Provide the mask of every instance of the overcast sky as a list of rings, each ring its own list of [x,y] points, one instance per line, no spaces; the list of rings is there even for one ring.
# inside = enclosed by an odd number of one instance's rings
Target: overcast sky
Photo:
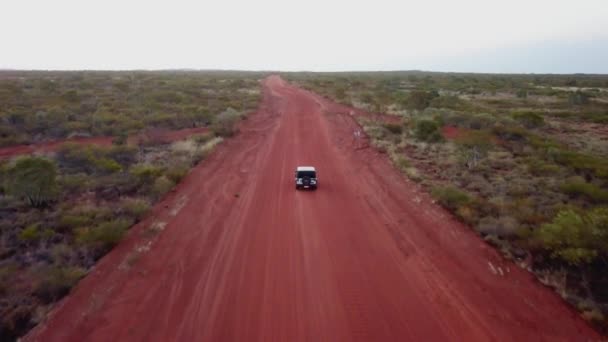
[[[303,1],[269,0],[173,1],[97,0],[1,0],[0,5],[0,68],[27,69],[164,69],[185,68],[208,69],[293,70],[329,71],[334,70],[409,70],[414,69],[444,71],[565,73],[608,73],[608,0],[443,0],[396,1],[382,0],[360,1],[307,0]]]

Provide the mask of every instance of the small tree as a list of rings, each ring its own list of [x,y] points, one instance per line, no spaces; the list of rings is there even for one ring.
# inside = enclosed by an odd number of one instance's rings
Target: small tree
[[[14,166],[9,171],[7,189],[9,194],[16,197],[25,198],[32,207],[38,208],[47,206],[57,195],[57,170],[54,162],[47,159],[35,157],[27,157],[18,160]]]
[[[408,99],[406,104],[406,108],[412,110],[423,110],[429,106],[432,100],[440,96],[436,91],[430,91],[414,90],[409,94]]]
[[[537,113],[533,112],[515,112],[511,114],[513,118],[527,128],[531,129],[540,127],[544,125],[544,120],[543,116]]]
[[[516,91],[516,96],[519,98],[526,99],[528,97],[528,93],[527,89],[523,88]]]
[[[492,137],[487,131],[470,131],[458,137],[455,142],[458,146],[465,165],[470,169],[475,168],[482,159],[485,158],[488,152],[492,147]]]
[[[386,91],[380,91],[374,99],[373,104],[373,110],[379,113],[383,113],[387,111],[389,106],[392,101],[392,97],[390,93]]]
[[[440,126],[436,121],[427,119],[423,119],[416,122],[415,131],[415,137],[419,140],[427,142],[439,142],[443,140],[443,137],[440,131]]]
[[[346,89],[343,87],[339,87],[337,88],[336,88],[334,93],[335,97],[339,102],[343,102],[346,98],[347,94],[346,93]]]
[[[432,194],[435,199],[443,206],[453,211],[457,210],[461,206],[469,204],[473,199],[466,193],[454,187],[449,186],[447,187],[437,187],[432,190]]]
[[[544,248],[550,252],[553,257],[561,259],[567,263],[575,265],[592,262],[597,256],[605,256],[608,251],[608,242],[606,242],[608,237],[608,209],[604,208],[597,208],[589,211],[580,213],[572,210],[568,210],[560,211],[551,223],[542,225],[537,234],[538,239],[542,242]]]
[[[569,104],[572,105],[584,105],[589,103],[589,96],[585,93],[579,90],[575,92],[570,94],[568,100]]]
[[[125,132],[121,132],[121,133],[114,137],[112,141],[112,144],[118,146],[122,146],[127,144],[128,138],[128,134]]]

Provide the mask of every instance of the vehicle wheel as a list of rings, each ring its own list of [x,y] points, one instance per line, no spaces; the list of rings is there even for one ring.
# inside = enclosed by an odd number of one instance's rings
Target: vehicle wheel
[[[317,190],[317,186],[315,186],[311,188],[313,189],[311,190],[316,191]]]
[[[297,190],[299,190],[300,188],[297,184],[295,188]]]

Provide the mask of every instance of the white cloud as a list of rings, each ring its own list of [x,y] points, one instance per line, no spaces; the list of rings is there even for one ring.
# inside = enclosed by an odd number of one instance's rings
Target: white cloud
[[[126,1],[15,0],[1,2],[0,40],[2,44],[0,68],[113,69],[154,68],[214,68],[311,70],[379,69],[394,68],[405,69],[422,68],[426,65],[441,69],[442,58],[448,66],[451,59],[476,58],[492,51],[515,46],[525,48],[540,42],[574,42],[591,39],[605,39],[608,33],[608,4],[603,0],[562,1],[536,0],[487,1],[477,0],[443,1],[436,0],[404,1],[377,0],[373,1],[330,1],[312,0],[304,2],[231,0],[227,1]],[[585,45],[590,49],[608,49],[600,46]]]

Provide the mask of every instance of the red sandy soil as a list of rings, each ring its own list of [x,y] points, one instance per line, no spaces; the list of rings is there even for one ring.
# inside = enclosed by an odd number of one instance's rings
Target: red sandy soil
[[[342,107],[273,76],[264,81],[264,97],[260,110],[243,122],[240,134],[224,142],[139,224],[133,228],[121,244],[99,262],[86,278],[24,340],[29,341],[443,341],[576,341],[597,340],[601,337],[552,291],[538,283],[532,275],[504,259],[470,230],[430,200],[421,190],[392,167],[386,156],[370,148],[356,149],[364,138],[355,139],[353,132],[360,128]],[[318,170],[321,184],[316,192],[295,191],[293,174],[296,165],[314,165]]]
[[[19,145],[0,148],[0,159],[3,159],[25,154],[49,153],[58,150],[60,146],[67,143],[91,144],[108,146],[112,144],[114,137],[83,137],[59,140],[27,145]],[[128,143],[136,143],[139,139],[152,138],[159,142],[166,143],[186,138],[191,135],[205,132],[209,130],[203,127],[171,131],[158,129],[158,130],[149,131],[129,137]]]
[[[452,126],[445,126],[441,128],[442,135],[443,135],[445,139],[452,140],[456,139],[462,135],[462,129]]]

